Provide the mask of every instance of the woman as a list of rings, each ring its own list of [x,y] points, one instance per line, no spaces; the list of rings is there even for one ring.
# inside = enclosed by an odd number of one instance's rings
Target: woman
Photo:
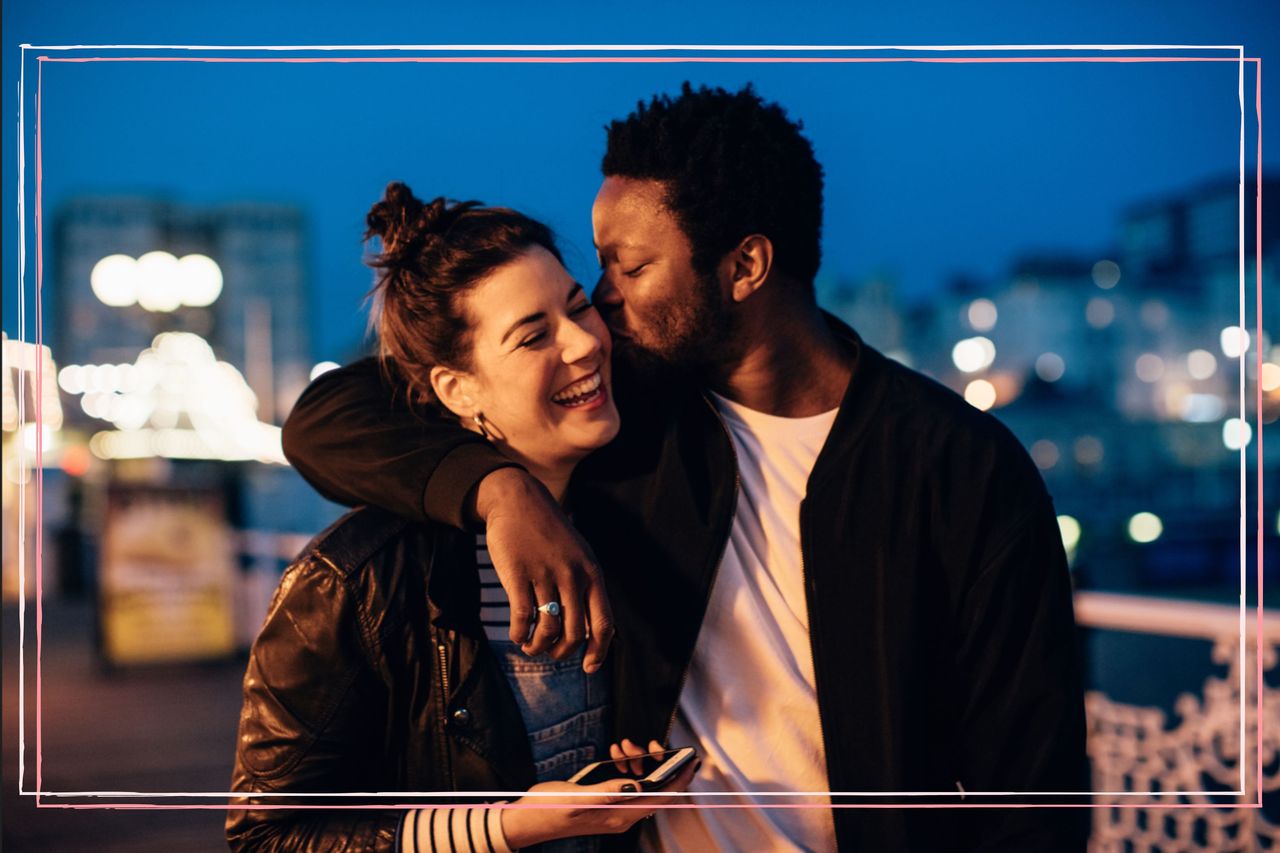
[[[528,659],[505,633],[509,612],[480,535],[406,522],[374,508],[351,512],[317,537],[285,572],[246,672],[233,790],[254,794],[228,815],[227,834],[232,847],[251,849],[502,850],[561,839],[625,831],[651,808],[581,808],[622,802],[636,786],[619,780],[588,787],[558,782],[588,762],[607,757],[608,673],[584,674],[581,654],[558,661]],[[437,200],[423,205],[404,184],[393,183],[369,214],[367,236],[382,238],[374,296],[382,364],[388,380],[408,389],[413,403],[449,412],[539,479],[563,502],[577,462],[616,436],[620,422],[611,395],[609,333],[581,288],[566,272],[549,229],[511,210]],[[499,809],[482,803],[406,811],[261,808],[284,802],[262,794],[322,792],[521,790],[530,786],[542,808]],[[559,602],[541,601],[541,630],[561,633]],[[683,790],[697,768],[691,766],[669,789]],[[594,849],[592,840],[578,837],[566,849]]]

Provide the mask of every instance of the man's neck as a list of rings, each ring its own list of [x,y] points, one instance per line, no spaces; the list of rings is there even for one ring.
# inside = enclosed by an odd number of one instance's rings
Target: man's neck
[[[854,369],[854,353],[834,332],[817,305],[771,306],[744,319],[740,340],[749,341],[737,359],[712,372],[708,382],[711,390],[750,409],[782,417],[805,417],[829,411],[840,405]]]

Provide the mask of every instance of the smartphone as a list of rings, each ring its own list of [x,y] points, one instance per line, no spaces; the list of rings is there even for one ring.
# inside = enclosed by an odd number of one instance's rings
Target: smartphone
[[[641,790],[647,791],[659,789],[676,777],[696,756],[696,751],[692,746],[644,754],[629,758],[594,762],[585,766],[567,781],[582,785],[592,785],[620,778],[636,780]],[[638,760],[641,769],[637,773],[632,767]]]

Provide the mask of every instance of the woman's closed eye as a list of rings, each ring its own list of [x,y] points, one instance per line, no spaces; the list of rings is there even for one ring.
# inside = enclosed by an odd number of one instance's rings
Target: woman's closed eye
[[[530,335],[519,342],[516,348],[525,348],[532,347],[543,341],[546,337],[546,331],[540,331]]]

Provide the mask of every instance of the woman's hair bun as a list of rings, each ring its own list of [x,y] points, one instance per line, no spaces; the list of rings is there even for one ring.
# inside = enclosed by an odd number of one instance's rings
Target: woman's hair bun
[[[431,235],[444,232],[456,209],[449,209],[445,197],[438,197],[429,203],[422,202],[404,182],[394,181],[387,185],[383,198],[374,204],[366,216],[366,240],[377,235],[382,243],[382,259],[394,263],[407,258],[422,248]]]

